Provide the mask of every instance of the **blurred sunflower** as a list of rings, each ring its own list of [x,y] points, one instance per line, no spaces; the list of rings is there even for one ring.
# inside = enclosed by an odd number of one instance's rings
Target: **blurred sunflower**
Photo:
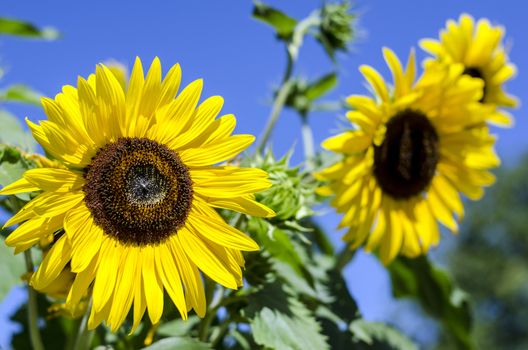
[[[484,81],[483,92],[480,102],[497,107],[514,107],[518,104],[515,98],[504,91],[503,84],[512,78],[516,73],[516,67],[509,61],[508,56],[502,44],[504,33],[504,28],[497,26],[491,26],[487,19],[480,19],[476,24],[473,18],[466,14],[461,14],[458,24],[452,20],[447,21],[446,28],[440,32],[440,40],[430,39],[425,39],[420,42],[421,47],[435,57],[434,59],[446,64],[459,63],[464,64],[464,73],[472,77],[479,78]],[[505,111],[497,109],[489,114],[488,121],[501,126],[512,126],[513,118]]]
[[[345,214],[339,226],[350,228],[343,238],[354,249],[364,243],[367,251],[378,249],[383,263],[387,264],[400,253],[412,257],[425,253],[431,245],[436,245],[440,238],[437,220],[454,232],[458,229],[454,213],[460,218],[464,215],[459,191],[475,201],[483,195],[482,187],[494,183],[494,176],[486,170],[500,163],[493,150],[494,140],[483,122],[491,110],[478,102],[482,94],[482,81],[462,74],[463,65],[430,65],[415,85],[415,52],[410,55],[405,71],[394,53],[384,48],[384,55],[394,78],[394,87],[392,94],[379,72],[368,66],[361,66],[360,70],[374,91],[375,97],[351,96],[346,100],[355,110],[347,112],[347,118],[358,128],[327,139],[321,144],[326,149],[343,154],[342,160],[315,175],[319,178],[331,182],[318,190],[322,195],[336,195],[331,204],[341,213]],[[468,128],[471,124],[479,127]]]
[[[38,290],[44,290],[61,274],[67,264],[76,275],[66,301],[67,306],[77,304],[91,286],[92,306],[88,328],[94,328],[104,320],[114,331],[118,329],[133,306],[133,331],[138,325],[146,309],[153,324],[159,321],[163,311],[165,289],[184,319],[191,308],[202,317],[207,309],[200,271],[224,286],[234,289],[242,285],[243,251],[259,250],[258,244],[241,232],[227,224],[213,208],[224,208],[256,216],[274,216],[273,211],[255,201],[254,193],[271,187],[266,172],[259,169],[214,165],[236,156],[254,141],[251,135],[232,135],[236,121],[232,114],[216,118],[224,101],[218,95],[207,99],[197,106],[202,88],[202,80],[195,80],[176,96],[180,84],[181,72],[179,65],[173,66],[163,80],[160,61],[155,58],[145,79],[141,61],[136,59],[127,89],[123,87],[111,70],[101,64],[87,80],[79,77],[77,88],[68,85],[53,99],[43,99],[42,104],[49,119],[37,125],[27,120],[34,137],[48,153],[63,164],[64,168],[40,168],[27,171],[20,180],[4,188],[0,194],[11,194],[30,191],[42,191],[7,222],[6,226],[22,223],[5,241],[8,245],[27,249],[51,233],[66,231],[54,243],[30,282]]]

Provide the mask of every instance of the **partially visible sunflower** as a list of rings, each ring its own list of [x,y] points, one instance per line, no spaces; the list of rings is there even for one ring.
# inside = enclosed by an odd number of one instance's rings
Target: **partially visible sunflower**
[[[500,164],[493,150],[494,140],[483,122],[491,110],[478,102],[482,94],[482,81],[462,74],[462,65],[429,65],[419,81],[415,83],[415,57],[412,51],[405,71],[394,53],[384,48],[384,55],[394,78],[394,89],[391,91],[379,73],[369,66],[361,66],[360,70],[372,88],[375,97],[353,95],[346,100],[355,110],[347,112],[347,119],[358,128],[327,139],[321,144],[326,149],[343,154],[342,160],[315,175],[319,178],[330,181],[328,185],[320,188],[319,192],[324,195],[336,195],[331,204],[341,213],[345,214],[339,226],[350,228],[343,238],[354,249],[363,244],[368,252],[378,249],[382,260],[386,265],[399,254],[414,257],[427,252],[430,246],[438,244],[440,237],[437,220],[455,233],[458,227],[455,216],[463,217],[463,206],[459,192],[476,201],[483,195],[482,187],[493,184],[494,176],[487,170]],[[471,124],[479,127],[468,128]]]
[[[489,114],[488,121],[501,126],[512,126],[513,118],[506,112],[497,108],[502,107],[517,107],[517,101],[513,96],[509,95],[504,91],[503,84],[516,75],[516,67],[509,62],[508,55],[502,44],[504,33],[504,28],[497,26],[492,26],[487,19],[479,19],[475,26],[475,20],[469,15],[461,14],[458,23],[452,20],[448,20],[446,26],[440,33],[440,39],[424,39],[419,43],[423,49],[433,55],[434,59],[445,64],[459,63],[464,65],[464,73],[472,77],[479,78],[484,81],[483,92],[480,102],[497,107],[495,111]]]
[[[255,140],[252,135],[232,135],[236,121],[232,114],[216,118],[222,107],[223,99],[216,95],[198,104],[202,88],[202,80],[193,81],[177,95],[180,84],[181,71],[179,65],[172,66],[163,81],[160,61],[155,58],[145,79],[141,61],[137,58],[126,89],[110,70],[101,64],[87,80],[79,77],[77,87],[67,86],[53,99],[43,98],[42,103],[49,120],[28,124],[35,138],[49,154],[63,164],[64,168],[40,168],[27,171],[20,180],[4,188],[0,193],[7,194],[35,191],[41,192],[7,222],[6,226],[20,224],[6,240],[8,245],[27,249],[52,233],[58,233],[52,247],[31,279],[32,286],[38,290],[46,290],[68,266],[76,276],[65,303],[73,308],[91,289],[92,305],[88,326],[93,329],[104,320],[114,331],[118,329],[133,307],[133,330],[137,327],[147,309],[152,324],[159,321],[163,311],[164,291],[168,294],[184,319],[191,308],[202,317],[206,308],[201,272],[226,287],[234,289],[242,285],[243,251],[259,250],[258,245],[242,232],[228,225],[214,208],[222,208],[256,216],[268,217],[274,215],[273,211],[255,200],[254,193],[271,187],[265,171],[218,164],[236,156]]]

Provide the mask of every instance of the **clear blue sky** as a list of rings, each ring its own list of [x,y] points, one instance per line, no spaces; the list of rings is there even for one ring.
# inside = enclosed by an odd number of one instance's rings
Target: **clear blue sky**
[[[283,72],[285,60],[284,51],[268,27],[251,19],[252,2],[248,1],[151,1],[147,2],[79,1],[17,1],[4,2],[0,15],[28,20],[41,26],[52,25],[62,32],[62,38],[54,42],[47,42],[0,37],[0,64],[8,70],[0,84],[1,88],[12,83],[26,83],[48,96],[54,96],[64,84],[74,84],[78,75],[86,76],[93,71],[96,63],[114,58],[131,66],[136,55],[147,61],[158,55],[165,69],[178,61],[182,65],[184,83],[204,77],[205,85],[204,96],[219,94],[225,98],[224,112],[237,115],[237,132],[259,134],[267,118],[272,86],[278,82]],[[528,80],[524,76],[528,70],[528,28],[525,17],[527,8],[522,1],[404,1],[360,0],[355,5],[361,14],[359,22],[363,35],[353,46],[352,53],[337,57],[341,79],[337,89],[327,99],[338,99],[353,93],[366,93],[364,85],[356,67],[365,62],[388,74],[381,55],[381,47],[388,46],[405,58],[411,46],[417,47],[418,39],[425,37],[435,37],[448,18],[458,18],[460,13],[467,12],[476,17],[487,17],[493,22],[507,27],[507,40],[512,49],[510,56],[520,72],[517,78],[508,85],[508,90],[527,102]],[[366,318],[379,320],[387,318],[391,309],[387,275],[370,256],[361,254],[346,271],[349,284]],[[499,138],[497,149],[506,164],[514,164],[520,155],[528,149],[528,119],[524,116],[526,108],[515,110],[516,128],[506,130],[494,129]],[[296,72],[311,79],[331,70],[333,66],[319,47],[311,40],[304,46]],[[299,125],[296,115],[284,113],[274,135],[273,143],[278,154],[284,153],[291,145],[300,140]],[[317,144],[336,130],[337,114],[321,113],[311,116]],[[297,18],[305,16],[322,1],[293,0],[288,2],[275,0],[268,2]],[[33,120],[44,119],[43,112],[38,108],[9,105],[9,109],[21,117],[28,116]],[[328,214],[319,220],[331,231],[337,223],[339,216]],[[15,292],[0,309],[5,310],[17,297]],[[300,159],[301,150],[298,146],[295,161]],[[334,241],[339,242],[339,236],[336,232]],[[419,51],[419,59],[425,56]]]

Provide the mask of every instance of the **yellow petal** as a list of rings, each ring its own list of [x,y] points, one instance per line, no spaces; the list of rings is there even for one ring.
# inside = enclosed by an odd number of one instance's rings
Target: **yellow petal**
[[[126,107],[125,104],[125,94],[121,85],[112,72],[102,64],[96,67],[96,83],[97,87],[98,111],[100,115],[105,114],[107,122],[107,132],[110,139],[116,139],[124,135],[126,131],[126,126],[121,122],[125,120]]]
[[[149,70],[143,87],[141,101],[137,114],[145,117],[150,120],[155,110],[158,105],[161,91],[161,78],[162,74],[161,65],[159,58],[155,57],[151,65]]]
[[[16,214],[7,221],[4,226],[5,227],[11,226],[31,218],[36,214],[45,217],[51,217],[63,214],[74,207],[83,199],[84,195],[81,193],[76,192],[68,193],[61,193],[45,192],[40,194],[28,203]]]
[[[109,303],[113,291],[116,284],[116,276],[118,271],[120,254],[122,254],[124,250],[121,246],[117,245],[113,239],[105,238],[102,243],[101,250],[99,257],[99,263],[93,289],[93,309],[98,313],[103,310],[104,307],[112,303]]]
[[[224,198],[202,197],[199,195],[196,196],[208,204],[213,207],[227,209],[235,211],[253,216],[260,217],[272,217],[276,215],[274,211],[266,206],[262,204],[257,202],[252,196],[246,196],[231,198]]]
[[[70,307],[78,304],[81,299],[88,293],[88,289],[95,277],[98,264],[98,257],[92,260],[86,269],[81,272],[76,274],[75,279],[68,294],[66,301],[66,304]]]
[[[0,195],[9,195],[22,193],[29,192],[39,191],[41,189],[40,188],[31,183],[24,178],[22,178],[6,186],[0,190]]]
[[[130,78],[129,84],[126,95],[126,105],[127,103],[126,112],[126,119],[122,122],[126,125],[130,124],[130,120],[136,118],[138,113],[139,107],[141,104],[141,100],[143,92],[144,80],[144,74],[142,64],[140,58],[136,57],[135,61]]]
[[[436,219],[440,221],[444,225],[449,228],[453,232],[458,232],[458,225],[449,209],[433,188],[428,192],[427,200],[430,208]]]
[[[225,266],[226,262],[222,261],[212,252],[210,246],[189,230],[184,227],[178,231],[178,237],[184,251],[192,262],[196,264],[200,270],[207,274],[210,278],[228,288],[235,289],[237,288],[236,280],[229,270]]]
[[[136,267],[137,269],[135,275],[136,279],[133,285],[134,287],[134,299],[133,318],[134,320],[133,325],[129,334],[131,334],[136,330],[139,325],[144,314],[147,306],[145,294],[143,286],[142,277],[143,255],[138,253],[138,259]]]
[[[388,218],[386,225],[386,240],[381,242],[380,255],[383,264],[386,265],[390,263],[398,254],[402,247],[403,239],[402,224],[400,220],[399,208],[397,206],[392,200],[386,200],[383,209],[385,213],[385,217]]]
[[[37,187],[45,191],[68,192],[78,190],[83,186],[85,182],[83,176],[70,170],[53,168],[37,168],[35,169],[30,169],[24,173],[24,178]]]
[[[108,322],[111,326],[112,331],[115,332],[119,329],[130,309],[133,301],[134,293],[134,288],[135,274],[137,270],[137,257],[139,249],[129,246],[121,258],[121,262],[119,266],[119,271],[117,275],[118,281],[115,287],[112,303],[108,318]]]
[[[98,147],[104,144],[106,140],[106,134],[105,130],[101,130],[101,125],[106,125],[106,115],[99,114],[96,108],[98,103],[96,94],[94,90],[86,80],[80,77],[79,76],[77,84],[78,85],[79,105],[80,110],[84,123],[84,128],[93,141],[96,147]]]
[[[391,72],[393,76],[395,97],[399,98],[405,95],[409,92],[411,85],[408,84],[404,77],[403,69],[401,63],[396,55],[393,51],[386,47],[383,48],[383,53],[385,60],[390,68]]]
[[[326,149],[331,151],[344,153],[349,154],[361,152],[365,151],[372,143],[372,136],[365,133],[361,131],[349,131],[344,133],[337,135],[327,139],[322,143],[322,147]]]
[[[185,87],[182,91],[176,98],[176,99],[166,106],[162,114],[159,115],[158,123],[162,124],[169,123],[172,135],[159,135],[168,142],[171,140],[170,136],[175,137],[191,125],[195,111],[197,105],[203,88],[203,79],[197,79]]]
[[[204,147],[192,149],[188,149],[179,153],[182,160],[187,166],[194,167],[212,165],[225,161],[234,157],[247,148],[250,144],[254,142],[255,138],[253,135],[235,135],[226,139],[211,143]]]
[[[178,91],[180,85],[181,79],[181,69],[179,64],[173,65],[165,77],[162,83],[160,97],[158,107],[159,108],[167,104],[172,101],[175,97]]]
[[[21,244],[31,244],[32,245],[36,243],[43,237],[52,234],[62,227],[63,216],[57,216],[49,218],[41,217],[34,217],[18,226],[5,240],[6,245],[11,246],[17,246]]]
[[[57,240],[45,257],[31,280],[31,285],[38,290],[44,288],[54,281],[70,260],[71,246],[66,236],[63,236]]]
[[[209,126],[202,134],[193,141],[186,145],[186,147],[191,148],[195,148],[208,145],[225,139],[229,138],[234,131],[236,124],[236,119],[234,115],[230,114],[228,115],[224,115],[217,119],[212,123]]]
[[[445,177],[439,174],[433,178],[432,185],[433,188],[437,194],[448,207],[452,211],[456,213],[461,220],[464,215],[464,208],[462,202],[458,193],[454,187],[449,182]]]
[[[225,167],[210,167],[203,169],[191,169],[190,174],[194,184],[193,187],[194,191],[206,197],[235,197],[262,191],[272,186],[272,184],[267,178],[267,173],[261,169],[249,168]]]
[[[221,217],[211,208],[196,202],[187,220],[190,225],[194,228],[194,232],[208,240],[226,247],[247,251],[254,251],[259,250],[258,244],[249,237],[237,229],[225,223]]]
[[[152,324],[158,323],[163,312],[163,286],[156,270],[155,261],[155,247],[146,246],[142,248],[143,261],[142,265],[143,287],[144,288],[147,305],[147,311]]]
[[[386,223],[387,219],[385,216],[385,211],[380,209],[377,214],[375,222],[374,227],[367,241],[365,248],[366,252],[372,252],[379,244],[381,240],[384,236],[386,231]]]
[[[192,306],[199,317],[204,317],[206,310],[206,301],[202,279],[196,265],[191,261],[188,258],[176,235],[172,237],[170,247],[174,258],[177,262],[177,266],[183,281],[185,288],[185,296],[191,306]]]
[[[389,102],[389,96],[387,87],[382,77],[376,70],[371,67],[367,65],[361,65],[359,69],[360,71],[371,86],[376,95],[384,102]]]
[[[187,312],[186,303],[182,286],[182,283],[179,272],[177,268],[177,263],[172,254],[168,246],[164,244],[162,244],[156,247],[157,251],[155,255],[156,269],[163,285],[167,291],[167,292],[180,313],[182,319],[187,320]]]
[[[191,119],[191,124],[188,130],[177,136],[172,138],[172,140],[168,142],[169,146],[173,149],[179,149],[186,146],[199,138],[201,134],[205,132],[212,123],[220,111],[223,105],[223,98],[219,96],[212,96],[199,105]],[[192,113],[189,111],[185,113]],[[195,104],[197,101],[193,101]]]

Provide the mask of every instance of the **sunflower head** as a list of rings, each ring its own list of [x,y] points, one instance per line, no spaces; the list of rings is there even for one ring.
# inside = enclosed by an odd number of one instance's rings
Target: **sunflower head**
[[[516,75],[516,67],[509,61],[507,52],[502,44],[505,31],[503,27],[491,25],[487,19],[479,19],[476,23],[470,15],[462,14],[457,22],[453,20],[448,20],[445,28],[441,30],[439,39],[425,39],[420,42],[421,47],[434,57],[425,61],[426,66],[431,60],[449,64],[462,64],[465,75],[483,80],[482,96],[478,101],[498,108],[505,107],[517,107],[517,99],[505,92],[504,84]],[[510,126],[514,120],[507,112],[498,109],[489,114],[488,121],[501,126]]]
[[[6,240],[7,244],[22,252],[46,237],[54,236],[52,247],[31,279],[31,284],[38,290],[48,290],[67,269],[75,277],[67,291],[66,307],[72,309],[88,296],[93,299],[88,327],[94,328],[104,320],[115,332],[132,308],[135,330],[146,310],[153,324],[159,322],[163,309],[164,291],[168,294],[183,317],[193,308],[200,317],[204,315],[206,306],[201,273],[228,288],[237,288],[242,285],[243,251],[259,250],[257,244],[243,233],[227,224],[214,208],[221,208],[262,217],[274,216],[274,212],[255,200],[255,193],[269,188],[271,184],[264,170],[226,165],[218,165],[236,156],[253,142],[253,135],[232,135],[236,121],[233,115],[218,116],[224,100],[217,95],[199,103],[202,86],[202,80],[193,81],[179,93],[181,73],[179,65],[172,66],[163,80],[160,61],[155,58],[145,78],[141,61],[137,59],[127,84],[104,65],[99,65],[94,75],[78,79],[77,87],[67,86],[53,99],[44,98],[42,102],[48,119],[36,124],[28,121],[32,134],[59,165],[29,170],[16,182],[2,189],[1,194],[37,191],[38,195],[8,221],[6,225],[20,224]]]
[[[493,109],[478,102],[482,95],[482,80],[465,75],[461,65],[430,64],[419,79],[415,81],[415,59],[412,51],[405,69],[392,51],[384,49],[384,55],[393,77],[394,85],[390,88],[377,70],[364,65],[360,69],[373,91],[374,97],[354,95],[346,99],[353,109],[346,114],[353,128],[324,141],[322,147],[343,155],[342,160],[316,174],[320,179],[329,181],[328,185],[320,188],[319,193],[335,196],[331,203],[344,216],[339,226],[350,228],[343,238],[354,248],[364,244],[368,251],[378,250],[383,262],[388,263],[399,253],[413,257],[424,253],[439,242],[438,221],[453,231],[457,231],[457,220],[463,217],[463,207],[459,192],[474,200],[483,195],[482,187],[492,184],[495,179],[488,169],[500,163],[493,150],[494,139],[483,122]]]

